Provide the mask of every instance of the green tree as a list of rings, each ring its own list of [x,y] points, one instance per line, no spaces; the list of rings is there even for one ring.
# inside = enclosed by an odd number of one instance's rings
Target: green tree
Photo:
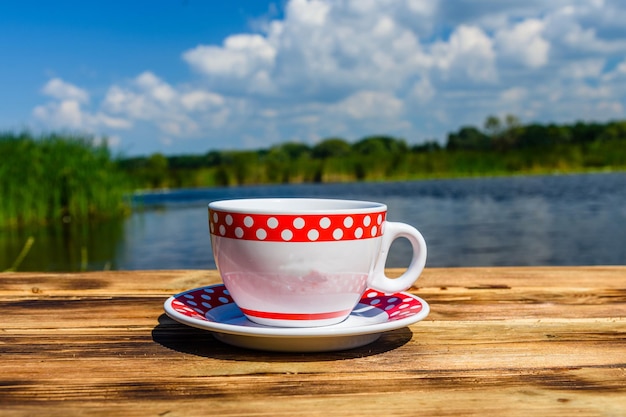
[[[328,138],[317,144],[312,148],[312,157],[320,159],[326,159],[332,157],[341,157],[349,155],[351,151],[351,147],[344,139],[338,138]]]
[[[404,153],[408,152],[409,148],[405,140],[395,138],[388,136],[369,136],[358,141],[352,145],[352,149],[356,152],[363,155],[381,155],[387,153]]]
[[[533,123],[523,127],[520,132],[520,136],[518,140],[519,147],[524,148],[531,148],[535,147],[540,146],[545,143],[547,136],[547,131],[546,126],[537,123]]]
[[[238,186],[239,185],[258,183],[259,181],[258,177],[255,175],[259,160],[258,153],[254,151],[235,151],[230,153],[229,158],[229,162],[227,166],[232,172]]]
[[[422,143],[411,146],[411,152],[416,153],[429,153],[433,152],[440,151],[442,148],[441,144],[436,140],[428,140]]]
[[[546,136],[547,135],[546,139],[547,144],[552,145],[569,144],[572,140],[572,132],[568,127],[554,124],[551,124],[547,126]]]
[[[144,169],[146,178],[152,188],[157,188],[167,186],[168,170],[168,160],[162,153],[153,153],[146,161]]]
[[[482,150],[490,148],[491,144],[491,139],[474,126],[464,126],[456,133],[449,133],[446,148],[449,150]]]
[[[223,162],[223,156],[222,152],[214,150],[208,152],[204,157],[206,167],[212,167],[221,165]]]
[[[399,172],[406,169],[406,163],[409,153],[409,148],[405,140],[383,135],[364,137],[352,145],[352,150],[355,155],[354,172],[356,178],[360,180],[365,179],[369,171],[378,178],[379,176],[391,177],[395,175]]]
[[[626,139],[626,121],[618,121],[616,122],[612,122],[606,125],[602,132],[598,136],[598,140],[605,141],[611,141],[622,140]]]
[[[577,121],[574,125],[569,127],[574,142],[579,143],[587,144],[596,141],[602,133],[605,128],[604,125],[597,123],[586,123],[581,121]]]
[[[276,146],[271,148],[265,156],[265,164],[267,180],[271,183],[288,183],[290,178],[290,167],[292,160],[288,152],[286,152],[283,146]]]
[[[493,138],[495,138],[501,134],[503,126],[501,120],[497,116],[493,115],[489,115],[486,119],[484,123],[484,129],[487,134]]]
[[[519,144],[520,138],[524,132],[519,119],[517,116],[508,113],[505,117],[505,126],[496,137],[492,137],[493,146],[498,149],[510,149],[517,148]]]
[[[311,150],[310,146],[301,143],[293,142],[289,142],[276,146],[278,148],[283,152],[288,155],[291,160],[295,160],[299,158],[308,156],[311,154]]]

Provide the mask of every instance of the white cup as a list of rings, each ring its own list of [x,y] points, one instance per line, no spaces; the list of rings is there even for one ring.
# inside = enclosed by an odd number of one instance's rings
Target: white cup
[[[388,293],[406,290],[415,282],[425,266],[427,250],[423,236],[413,227],[407,224],[386,221],[387,206],[381,203],[349,200],[287,198],[283,199],[246,199],[217,201],[209,204],[209,224],[214,258],[224,283],[232,298],[248,319],[259,324],[284,327],[308,327],[330,325],[343,321],[350,313],[368,287]],[[400,277],[392,279],[385,276],[384,270],[388,252],[393,241],[403,236],[411,243],[413,251],[410,265]]]

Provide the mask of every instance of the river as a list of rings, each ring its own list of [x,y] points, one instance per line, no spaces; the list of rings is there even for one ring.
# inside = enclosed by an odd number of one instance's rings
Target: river
[[[463,266],[606,265],[626,263],[626,173],[536,176],[370,183],[287,185],[175,190],[135,195],[133,214],[125,220],[82,227],[66,225],[52,229],[4,232],[0,236],[0,270],[8,268],[17,257],[29,235],[34,237],[34,243],[18,270],[69,271],[84,269],[198,269],[216,268],[211,253],[207,221],[207,203],[219,199],[253,197],[309,197],[357,199],[384,202],[388,207],[388,220],[410,223],[421,231],[427,242],[429,251],[427,263],[429,267]],[[408,265],[410,248],[406,241],[400,239],[392,246],[387,267],[401,267]]]

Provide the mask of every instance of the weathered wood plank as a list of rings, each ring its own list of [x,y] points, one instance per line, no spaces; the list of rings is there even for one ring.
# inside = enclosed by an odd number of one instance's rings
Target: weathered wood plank
[[[412,291],[431,303],[432,313],[425,321],[387,333],[375,344],[348,351],[319,354],[283,354],[246,350],[225,345],[213,338],[210,333],[178,324],[163,314],[162,303],[172,293],[220,281],[216,271],[144,271],[73,274],[0,273],[0,415],[207,415],[360,415],[374,413],[388,415],[536,415],[626,416],[626,267],[596,267],[592,268],[483,268],[427,269]]]
[[[95,295],[102,294],[108,296],[120,295],[169,294],[204,285],[208,285],[220,282],[219,272],[212,270],[203,270],[173,271],[105,271],[69,274],[61,273],[0,273],[0,297],[7,295],[40,296],[52,296],[56,295],[69,296],[75,292],[80,296]],[[619,266],[608,266],[604,267],[526,267],[522,268],[510,267],[486,268],[427,268],[416,283],[416,289],[438,289],[442,291],[452,291],[458,289],[490,290],[495,291],[513,288],[534,288],[538,289],[565,288],[577,289],[581,291],[598,288],[626,290],[626,268]],[[401,275],[401,269],[387,270],[390,277]]]

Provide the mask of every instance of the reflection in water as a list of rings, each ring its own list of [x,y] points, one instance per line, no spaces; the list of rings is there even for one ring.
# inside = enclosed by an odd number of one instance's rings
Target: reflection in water
[[[422,197],[411,199],[399,197],[389,200],[390,217],[414,224],[423,232],[429,246],[428,266],[553,265],[585,265],[626,264],[626,175],[622,174],[553,177],[530,177],[495,179],[444,181],[437,187],[429,187]]]
[[[0,271],[10,268],[17,258],[26,241],[32,236],[35,240],[18,270],[23,271],[69,271],[92,270],[117,269],[116,247],[123,237],[124,220],[113,220],[91,224],[60,223],[46,228],[36,228],[13,230],[4,230],[0,232]]]
[[[552,217],[547,202],[540,198],[516,199],[514,203],[505,205],[488,197],[468,198],[463,203],[453,200],[448,201],[444,204],[437,200],[429,201],[422,215],[423,230],[427,240],[429,234],[433,237],[429,242],[429,266],[502,265],[550,264],[552,251],[550,239]]]
[[[213,261],[208,230],[208,214],[206,206],[203,204],[166,209],[150,210],[136,213],[126,221],[124,238],[118,246],[117,257],[121,269],[214,269],[215,265]]]
[[[0,270],[10,266],[31,233],[37,239],[20,270],[79,270],[81,262],[81,248],[87,248],[89,269],[115,268],[120,269],[200,269],[215,268],[211,252],[207,218],[207,203],[218,199],[254,197],[320,197],[371,200],[387,203],[389,210],[388,220],[412,224],[422,232],[428,245],[428,266],[571,265],[626,264],[626,173],[605,174],[421,181],[388,183],[318,184],[184,190],[142,196],[143,210],[137,211],[125,221],[94,225],[81,229],[74,226],[27,232],[3,232],[0,236]],[[387,266],[407,266],[410,256],[410,245],[402,239],[392,245]]]

